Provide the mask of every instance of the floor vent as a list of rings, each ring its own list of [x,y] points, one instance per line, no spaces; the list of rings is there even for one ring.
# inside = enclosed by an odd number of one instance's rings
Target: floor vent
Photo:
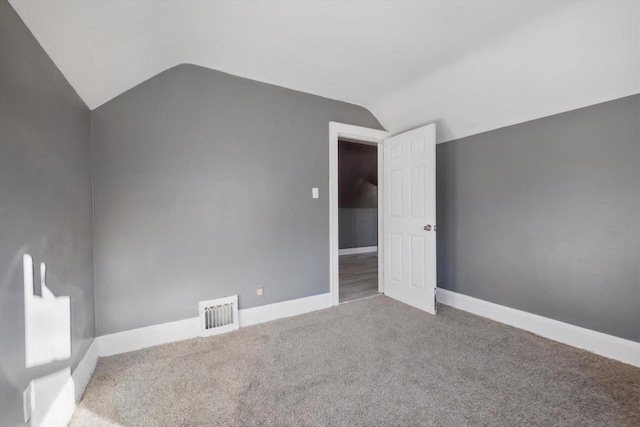
[[[199,302],[199,310],[200,336],[210,336],[231,331],[239,328],[238,313],[238,295],[235,296]]]

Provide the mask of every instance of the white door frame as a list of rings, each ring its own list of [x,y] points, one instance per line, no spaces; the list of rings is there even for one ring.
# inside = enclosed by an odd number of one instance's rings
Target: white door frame
[[[329,190],[330,212],[330,289],[333,305],[339,305],[339,247],[338,192],[338,139],[345,139],[358,142],[377,144],[378,148],[378,288],[379,292],[384,292],[383,257],[383,221],[384,215],[380,214],[383,210],[383,184],[384,180],[383,169],[383,148],[384,140],[390,136],[389,132],[346,124],[335,122],[329,122],[330,166],[330,181]]]

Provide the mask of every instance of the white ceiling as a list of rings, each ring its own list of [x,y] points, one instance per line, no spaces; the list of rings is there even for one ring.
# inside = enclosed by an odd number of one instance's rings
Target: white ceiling
[[[159,0],[9,0],[32,32],[91,110],[158,73],[181,63],[192,63],[260,81],[361,105],[369,109],[390,132],[398,132],[431,122],[438,122],[438,141],[441,142],[640,92],[640,1],[540,1],[314,2]]]

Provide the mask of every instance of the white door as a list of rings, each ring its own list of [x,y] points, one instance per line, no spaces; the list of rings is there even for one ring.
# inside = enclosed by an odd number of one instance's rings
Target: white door
[[[394,136],[384,141],[384,291],[387,296],[435,315],[436,262],[435,203],[435,123]]]

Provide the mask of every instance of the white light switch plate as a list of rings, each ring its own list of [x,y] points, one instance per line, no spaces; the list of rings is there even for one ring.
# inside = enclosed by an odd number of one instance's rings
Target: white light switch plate
[[[318,188],[314,188],[316,187],[312,188],[312,195],[313,199],[318,199],[319,197],[319,193]]]

